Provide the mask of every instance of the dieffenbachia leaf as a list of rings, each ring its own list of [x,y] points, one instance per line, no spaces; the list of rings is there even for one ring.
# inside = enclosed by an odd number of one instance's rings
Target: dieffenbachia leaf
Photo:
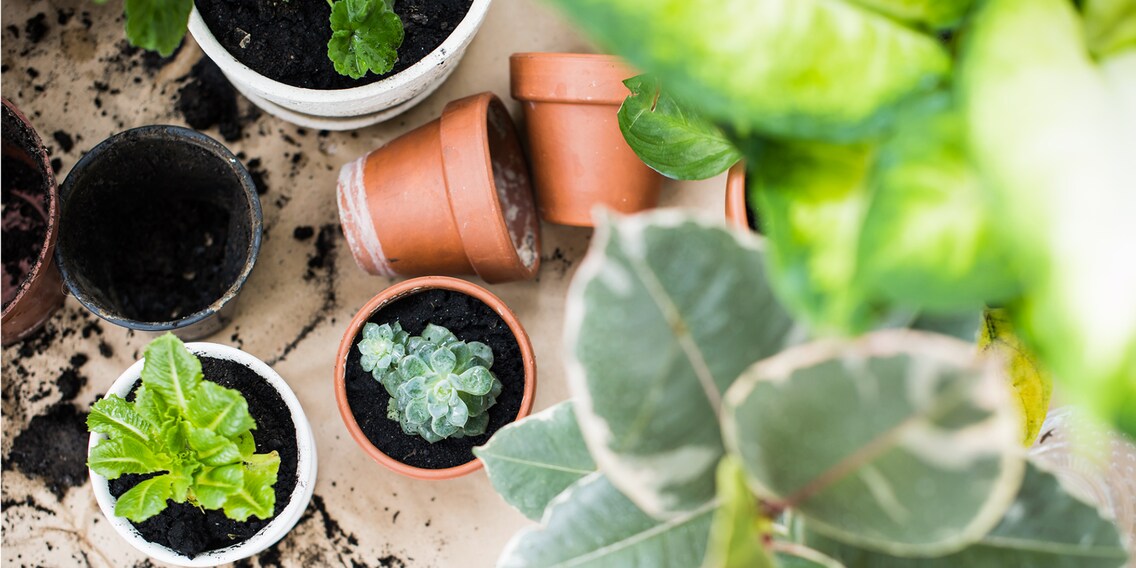
[[[189,406],[190,398],[202,380],[202,370],[200,361],[172,334],[165,334],[152,341],[147,347],[144,354],[145,361],[140,377],[150,390],[161,396],[168,406],[174,407],[184,413]]]
[[[279,455],[274,451],[269,454],[258,454],[246,462],[243,474],[243,487],[227,496],[223,507],[225,515],[230,518],[242,522],[253,516],[266,520],[273,514],[275,503],[275,495],[273,487],[276,481],[280,462]]]
[[[982,351],[992,352],[1003,358],[1005,374],[1013,388],[1023,422],[1023,444],[1028,447],[1036,440],[1048,412],[1052,387],[1052,378],[1048,372],[1042,368],[1036,358],[1014,333],[1010,318],[1004,309],[988,309],[983,314],[983,323],[977,344]]]
[[[142,481],[120,496],[115,505],[115,515],[126,518],[135,522],[141,522],[157,514],[165,509],[167,500],[172,497],[172,477],[167,474],[150,478]]]
[[[136,411],[133,405],[117,395],[111,394],[94,403],[87,418],[87,427],[90,432],[96,432],[111,436],[132,437],[143,442],[151,440],[157,437],[156,427]]]
[[[1087,45],[1095,57],[1102,59],[1123,51],[1136,49],[1136,4],[1128,0],[1085,0],[1082,5],[1085,39]]]
[[[247,402],[240,392],[208,381],[203,381],[194,394],[192,404],[186,412],[186,416],[194,426],[215,432],[227,438],[232,438],[257,426],[249,413]]]
[[[126,36],[132,45],[157,52],[164,57],[170,56],[182,41],[186,33],[189,15],[193,6],[193,0],[125,0],[125,9],[126,21],[125,26]]]
[[[741,158],[739,150],[732,145],[718,127],[672,97],[661,85],[656,76],[640,75],[623,81],[631,93],[625,100],[618,112],[618,122],[624,137],[631,148],[645,164],[668,177],[681,180],[705,179],[723,172]]]
[[[555,0],[564,12],[597,40],[648,72],[656,73],[675,97],[699,104],[694,110],[710,119],[734,125],[740,135],[759,134],[847,142],[876,133],[890,121],[892,109],[910,94],[936,86],[950,71],[950,56],[936,39],[849,0]]]
[[[393,11],[393,0],[338,0],[333,4],[329,20],[332,31],[327,53],[338,73],[358,80],[369,71],[381,75],[390,71],[398,59],[397,51],[405,37],[401,18]]]
[[[776,507],[792,508],[817,530],[841,540],[895,554],[942,554],[958,550],[982,536],[1002,517],[1018,489],[1024,467],[1020,446],[1019,422],[1006,385],[993,362],[977,360],[973,345],[950,338],[906,330],[883,330],[854,341],[828,341],[795,347],[751,367],[727,394],[722,426],[729,448],[740,457],[755,493]]]
[[[138,474],[149,473],[166,469],[170,463],[169,455],[155,453],[143,442],[133,437],[126,436],[119,438],[102,440],[90,452],[88,458],[88,466],[97,473],[109,479],[115,479],[124,474]]]
[[[649,566],[657,568],[687,568],[698,565],[703,557],[712,516],[715,506],[712,500],[693,510],[664,521],[656,520],[642,511],[623,495],[601,473],[594,473],[582,479],[550,503],[541,527],[524,530],[515,535],[506,547],[498,561],[498,568],[569,566],[581,568],[628,566]]]
[[[568,375],[581,431],[600,470],[639,507],[653,515],[666,517],[697,509],[714,497],[714,472],[724,451],[718,418],[722,394],[751,363],[777,352],[788,343],[793,321],[774,298],[766,282],[759,242],[755,236],[728,230],[718,223],[705,222],[671,211],[605,220],[597,229],[589,252],[568,292],[565,328]]]
[[[1072,496],[1053,474],[1030,463],[1016,498],[998,525],[964,550],[953,554],[931,558],[899,558],[845,544],[809,529],[807,521],[802,531],[805,543],[841,560],[849,567],[896,568],[1022,567],[1041,566],[1048,568],[1119,568],[1125,564],[1127,557],[1116,528],[1110,520],[1103,518],[1096,508]]]
[[[511,505],[532,520],[540,520],[549,502],[576,481],[596,471],[596,466],[588,451],[578,426],[572,402],[566,401],[501,428],[485,445],[474,448],[473,452],[485,465],[486,472],[496,491]]]
[[[717,499],[719,506],[715,512],[711,526],[706,554],[702,564],[702,568],[772,568],[776,565],[770,553],[764,546],[765,538],[772,533],[772,521],[762,517],[757,501],[746,483],[744,472],[735,457],[727,455],[719,464],[717,472]]]
[[[194,487],[195,499],[204,507],[210,509],[221,509],[230,496],[241,490],[244,486],[244,467],[240,464],[232,464],[227,466],[206,468],[196,476]]]
[[[772,545],[777,563],[778,568],[845,568],[844,564],[839,561],[811,548],[795,543],[783,541],[774,541]]]
[[[984,175],[1001,236],[1012,248],[1015,265],[1027,285],[1022,302],[1012,305],[1016,331],[1065,388],[1070,400],[1080,403],[1131,436],[1136,436],[1136,379],[1136,262],[1132,262],[1131,243],[1136,242],[1136,161],[1131,158],[1136,144],[1136,49],[1119,52],[1097,64],[1085,48],[1082,22],[1072,3],[1065,0],[991,0],[983,3],[965,33],[958,82],[965,103],[971,152]]]

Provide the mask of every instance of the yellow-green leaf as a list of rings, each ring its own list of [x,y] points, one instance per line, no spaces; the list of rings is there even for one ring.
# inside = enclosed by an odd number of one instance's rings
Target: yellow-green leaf
[[[1028,447],[1032,444],[1038,435],[1047,413],[1052,389],[1052,378],[1029,349],[1014,333],[1009,317],[1004,309],[986,309],[983,315],[983,323],[979,338],[979,347],[985,352],[995,353],[1005,358],[1005,371],[1012,385],[1022,413],[1023,427],[1023,444]]]

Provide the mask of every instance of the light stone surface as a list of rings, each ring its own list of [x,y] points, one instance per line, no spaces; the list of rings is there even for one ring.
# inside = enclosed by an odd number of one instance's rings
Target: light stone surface
[[[236,322],[205,340],[237,346],[268,362],[289,382],[306,410],[317,439],[320,472],[315,494],[323,509],[313,508],[277,548],[253,561],[254,566],[490,566],[513,532],[530,523],[495,495],[483,471],[453,481],[431,482],[406,479],[371,462],[349,437],[337,411],[332,390],[332,362],[342,332],[357,308],[394,280],[369,276],[355,266],[338,229],[335,194],[337,172],[343,164],[435,117],[449,100],[489,89],[504,99],[515,120],[520,119],[520,106],[508,97],[508,55],[520,51],[594,51],[558,15],[534,0],[495,0],[484,25],[455,73],[432,97],[393,121],[353,132],[318,135],[264,114],[244,129],[243,139],[225,144],[248,159],[260,158],[269,190],[262,198],[265,234],[257,266],[242,292]],[[84,0],[11,0],[2,4],[3,95],[23,110],[61,163],[60,180],[84,152],[114,132],[144,124],[185,124],[174,107],[183,78],[202,54],[190,39],[174,60],[150,75],[138,64],[142,54],[121,55],[122,27],[119,1],[100,6]],[[26,475],[8,459],[15,440],[35,416],[48,412],[62,397],[59,386],[77,375],[86,380],[71,402],[84,411],[138,355],[148,338],[95,319],[70,297],[39,339],[3,350],[3,566],[145,566],[144,558],[120,539],[103,520],[87,483],[67,488],[60,499],[49,488],[49,476]],[[590,230],[544,224],[542,266],[536,281],[487,286],[514,310],[528,330],[537,355],[538,377],[536,412],[568,397],[561,357],[563,299],[568,284],[589,243]],[[721,216],[725,176],[697,183],[665,182],[662,206],[691,207]],[[324,266],[309,267],[317,239],[297,240],[292,233],[297,226],[326,227],[335,246]],[[27,42],[26,21],[43,11],[48,30],[39,43]],[[72,136],[75,146],[66,153],[52,135],[59,130]],[[59,24],[59,10],[75,12],[65,25]],[[85,11],[93,25],[82,25]],[[90,360],[71,360],[80,352]],[[238,98],[243,112],[250,103]],[[206,132],[220,139],[216,127]]]

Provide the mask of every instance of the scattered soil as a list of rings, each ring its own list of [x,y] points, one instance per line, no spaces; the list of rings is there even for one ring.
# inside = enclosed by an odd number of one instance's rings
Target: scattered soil
[[[231,142],[241,139],[244,121],[240,117],[235,90],[223,74],[218,66],[207,57],[202,57],[194,66],[188,76],[181,79],[188,79],[187,83],[179,89],[176,106],[188,125],[197,130],[205,130],[217,124],[221,136],[227,141]]]
[[[12,449],[4,462],[3,469],[17,469],[27,475],[42,479],[49,490],[61,500],[69,488],[81,485],[89,479],[86,461],[88,438],[86,423],[87,412],[81,412],[70,402],[61,402],[50,407],[45,414],[35,416],[14,441]]]
[[[292,86],[319,89],[341,89],[364,85],[401,71],[420,60],[440,45],[452,32],[468,11],[473,0],[398,0],[394,8],[404,25],[404,39],[399,51],[399,59],[390,73],[380,76],[370,73],[357,81],[337,73],[327,55],[327,44],[331,36],[329,19],[331,8],[325,1],[282,2],[277,0],[194,0],[206,23],[223,46],[240,61],[263,75]]]
[[[359,350],[352,347],[346,363],[345,384],[349,406],[364,434],[380,450],[393,458],[412,466],[430,469],[444,469],[464,464],[474,459],[471,448],[485,443],[498,429],[515,420],[523,398],[524,386],[524,370],[518,343],[505,321],[487,305],[477,299],[458,292],[434,289],[406,296],[388,304],[376,312],[368,321],[380,324],[397,322],[412,335],[420,334],[428,322],[446,327],[463,341],[479,341],[488,344],[496,358],[491,370],[503,384],[503,390],[495,405],[488,409],[490,421],[485,434],[476,437],[450,438],[431,444],[420,437],[404,435],[398,422],[387,418],[387,409],[390,398],[383,386],[361,367]],[[351,344],[356,345],[362,337],[361,328]]]
[[[301,241],[306,240],[310,238],[314,235],[314,231],[313,227],[309,226],[297,226],[293,231],[293,237],[297,240]]]
[[[298,452],[295,425],[282,398],[265,380],[250,369],[236,362],[201,356],[203,372],[206,379],[241,392],[248,402],[250,413],[258,425],[254,435],[258,453],[279,452],[281,463],[275,488],[276,502],[273,518],[286,507],[297,482],[297,468]],[[187,503],[180,504],[169,501],[166,510],[141,523],[132,523],[146,540],[164,545],[191,558],[206,551],[227,547],[248,539],[269,523],[271,519],[260,520],[254,517],[243,523],[229,519],[219,510],[202,511]],[[110,493],[117,498],[151,475],[125,475],[110,482]]]
[[[3,269],[2,296],[3,308],[7,308],[30,273],[42,249],[47,229],[47,175],[33,164],[39,164],[36,158],[37,150],[33,133],[5,108],[3,112],[3,127],[4,149],[0,165],[0,188],[2,203],[2,255]]]

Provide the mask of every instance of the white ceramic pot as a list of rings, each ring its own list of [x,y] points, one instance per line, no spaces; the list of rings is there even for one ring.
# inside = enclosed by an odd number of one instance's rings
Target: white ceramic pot
[[[97,502],[104,515],[116,532],[131,545],[154,560],[177,566],[200,567],[231,563],[255,555],[276,543],[296,525],[311,499],[316,481],[317,461],[314,437],[309,423],[297,398],[285,381],[267,365],[252,355],[235,348],[218,344],[198,342],[187,344],[188,349],[196,355],[238,362],[250,368],[277,390],[289,409],[291,418],[296,427],[298,457],[296,485],[285,508],[267,525],[249,539],[226,548],[202,553],[191,559],[166,547],[145,540],[127,519],[115,516],[114,511],[116,500],[110,493],[107,479],[90,470],[90,475]],[[140,378],[144,359],[130,366],[113,384],[107,393],[125,397]],[[89,450],[106,436],[94,432],[90,437]]]
[[[354,129],[384,121],[404,112],[434,92],[454,70],[483,21],[492,0],[473,0],[467,14],[440,46],[406,69],[382,80],[363,86],[346,89],[323,90],[294,87],[259,74],[239,61],[218,42],[195,7],[190,16],[189,30],[206,55],[215,62],[238,90],[261,109],[290,122],[314,129],[339,130]]]

